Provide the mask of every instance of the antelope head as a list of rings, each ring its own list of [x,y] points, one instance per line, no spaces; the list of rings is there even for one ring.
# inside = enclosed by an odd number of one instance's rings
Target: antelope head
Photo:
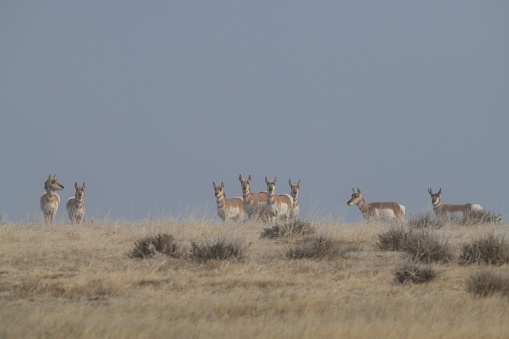
[[[246,180],[243,180],[241,175],[239,175],[239,180],[241,184],[243,194],[250,192],[250,184],[249,184],[251,180],[251,176],[250,174]]]
[[[52,178],[51,173],[48,178],[45,182],[44,187],[47,190],[54,191],[59,190],[63,190],[64,188],[64,186],[58,182],[55,174]]]
[[[224,195],[224,184],[225,183],[221,182],[221,185],[216,185],[214,181],[213,184],[215,195],[216,197],[220,197],[220,196]]]
[[[78,201],[82,201],[84,196],[84,190],[86,186],[84,182],[82,186],[80,186],[78,185],[76,181],[74,186],[76,191],[75,194],[75,196]]]
[[[298,182],[299,183],[293,184],[291,181],[291,179],[289,179],[289,185],[291,189],[291,196],[294,198],[296,198],[298,194],[300,186],[300,178]]]
[[[356,190],[352,188],[353,193],[352,194],[350,200],[348,200],[347,204],[348,206],[357,205],[362,199],[362,194],[359,188]]]
[[[436,206],[440,205],[441,201],[441,187],[437,193],[433,193],[432,189],[430,188],[429,187],[428,191],[431,196],[432,201],[432,205],[435,206]]]
[[[275,188],[277,181],[277,176],[273,181],[269,181],[266,176],[265,179],[265,181],[267,186],[267,190],[269,194],[269,195],[273,195],[275,192]]]

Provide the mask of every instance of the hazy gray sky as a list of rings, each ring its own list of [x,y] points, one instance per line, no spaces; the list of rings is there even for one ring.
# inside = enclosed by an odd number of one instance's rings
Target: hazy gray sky
[[[67,220],[65,201],[74,194],[74,182],[86,182],[85,199],[88,218],[128,219],[184,217],[191,213],[213,216],[217,220],[212,182],[224,182],[228,197],[242,195],[238,175],[253,175],[252,190],[265,190],[264,177],[278,177],[277,193],[289,193],[288,179],[301,180],[301,217],[342,218],[350,223],[362,220],[357,207],[346,207],[352,187],[360,187],[367,201],[396,201],[405,205],[408,217],[431,208],[427,188],[442,189],[444,203],[477,203],[506,217],[509,213],[509,19],[509,1],[342,1],[338,2],[252,1],[3,1],[0,5],[0,173],[1,177],[0,214],[12,221],[43,217],[38,207],[45,179],[53,173],[65,187],[57,218]]]

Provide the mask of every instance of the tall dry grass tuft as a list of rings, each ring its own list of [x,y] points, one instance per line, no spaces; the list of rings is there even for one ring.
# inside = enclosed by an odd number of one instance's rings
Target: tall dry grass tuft
[[[276,239],[277,238],[297,236],[304,235],[310,235],[315,233],[315,229],[310,222],[299,220],[293,220],[286,223],[278,224],[272,226],[268,228],[264,228],[260,236],[262,238]]]
[[[509,274],[496,271],[492,269],[484,269],[471,274],[465,281],[465,290],[474,296],[479,297],[487,297],[492,295],[499,294],[506,297],[509,297]]]
[[[469,243],[463,245],[459,258],[459,263],[463,265],[484,263],[490,265],[502,265],[509,262],[509,243],[504,240],[503,236],[496,236],[491,233]]]
[[[297,246],[291,248],[286,251],[286,257],[289,259],[326,259],[330,260],[338,257],[345,258],[347,253],[355,251],[359,251],[363,248],[359,245],[345,244],[340,242],[340,241],[327,236],[318,236],[320,237],[315,237],[303,239]]]
[[[438,218],[430,212],[429,212],[415,216],[413,215],[407,220],[407,225],[409,228],[420,229],[438,229],[444,227],[445,223],[442,219]]]
[[[473,210],[468,213],[466,218],[464,222],[465,225],[471,225],[490,224],[494,224],[492,223],[498,224],[502,222],[501,215],[487,210]]]
[[[405,264],[398,267],[394,275],[394,281],[402,284],[411,282],[412,283],[420,284],[431,281],[437,277],[437,274],[430,265],[424,265],[416,263],[410,262]]]

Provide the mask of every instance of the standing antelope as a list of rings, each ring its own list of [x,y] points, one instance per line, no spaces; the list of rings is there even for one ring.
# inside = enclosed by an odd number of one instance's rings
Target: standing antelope
[[[440,218],[445,220],[460,221],[464,221],[470,211],[478,210],[482,210],[482,207],[478,204],[471,204],[469,203],[461,205],[442,204],[441,197],[441,188],[437,193],[433,193],[432,189],[429,187],[428,192],[431,196],[433,208],[436,215]]]
[[[52,178],[51,173],[48,178],[44,184],[44,189],[47,191],[41,196],[40,203],[40,207],[43,213],[45,219],[45,223],[48,224],[48,222],[52,223],[55,216],[57,212],[58,207],[60,203],[60,197],[55,191],[64,189],[64,186],[59,183],[56,178],[55,174]]]
[[[289,185],[291,189],[291,195],[293,200],[292,203],[292,207],[290,211],[290,218],[293,219],[297,219],[299,215],[300,210],[300,206],[298,200],[298,196],[300,185],[300,178],[298,182],[299,183],[293,184],[291,181],[291,179],[289,179]]]
[[[239,175],[239,181],[240,181],[243,194],[243,206],[249,218],[249,219],[262,218],[266,218],[267,214],[267,206],[268,196],[267,192],[251,193],[250,188],[251,175],[245,180],[243,180],[241,175]]]
[[[221,185],[217,185],[213,181],[213,185],[217,202],[217,213],[219,217],[224,221],[222,222],[227,222],[230,218],[236,221],[242,221],[244,216],[243,199],[238,197],[227,199],[224,191],[224,184],[222,181]]]
[[[84,220],[85,211],[85,207],[83,199],[84,195],[84,190],[86,186],[84,182],[80,188],[76,182],[74,186],[76,191],[75,196],[68,199],[66,206],[69,216],[69,218],[72,224],[80,224],[82,220]]]
[[[402,221],[404,220],[405,211],[405,207],[399,203],[393,202],[376,202],[366,203],[359,188],[356,190],[352,188],[353,193],[352,193],[351,198],[347,203],[348,206],[357,205],[362,214],[364,219],[369,221],[371,219],[378,219],[385,220],[398,219]]]
[[[269,215],[272,220],[278,222],[282,218],[289,218],[291,209],[293,201],[291,196],[287,194],[277,195],[275,193],[275,188],[277,181],[277,176],[273,181],[269,181],[265,176],[265,180],[267,187],[268,194],[267,209]]]

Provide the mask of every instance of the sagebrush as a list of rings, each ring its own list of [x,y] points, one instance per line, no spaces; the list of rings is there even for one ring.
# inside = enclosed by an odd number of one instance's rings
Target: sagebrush
[[[488,234],[478,239],[463,245],[459,258],[459,262],[463,265],[477,263],[477,264],[484,263],[490,265],[502,265],[509,262],[509,243],[505,240],[503,236],[496,236],[493,234]]]
[[[310,238],[302,240],[298,245],[287,250],[286,257],[290,259],[330,259],[340,257],[345,257],[346,254],[353,251],[357,251],[361,250],[361,247],[357,245],[345,244],[338,240],[325,236],[320,236],[315,238]]]

